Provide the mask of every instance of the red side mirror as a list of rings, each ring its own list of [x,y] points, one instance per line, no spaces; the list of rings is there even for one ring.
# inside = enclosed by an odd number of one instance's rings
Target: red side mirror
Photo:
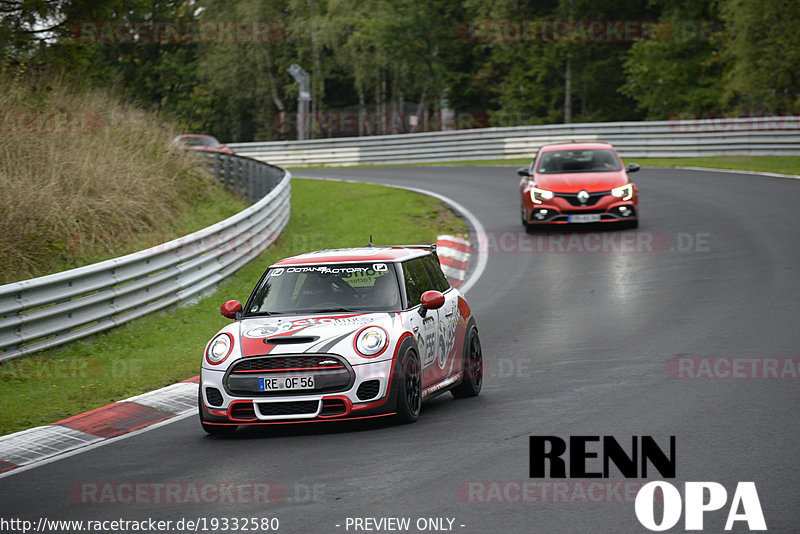
[[[230,300],[221,305],[220,309],[221,315],[229,319],[236,319],[236,314],[242,310],[242,304],[235,300]]]
[[[434,310],[440,308],[444,305],[445,301],[445,297],[441,292],[433,290],[425,291],[421,296],[421,303],[424,308]]]

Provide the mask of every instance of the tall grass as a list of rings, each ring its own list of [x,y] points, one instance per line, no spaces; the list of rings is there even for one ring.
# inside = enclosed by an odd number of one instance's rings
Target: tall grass
[[[176,131],[155,115],[125,103],[106,92],[75,87],[58,78],[32,80],[5,74],[0,81],[0,247],[0,284],[33,277],[130,252],[203,227],[234,213],[245,205],[222,193],[212,177],[202,169],[198,158],[169,146]],[[221,198],[225,206],[207,209]]]

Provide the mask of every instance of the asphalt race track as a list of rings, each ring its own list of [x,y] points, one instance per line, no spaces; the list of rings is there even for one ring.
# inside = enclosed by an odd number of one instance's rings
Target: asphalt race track
[[[518,179],[512,167],[393,167],[297,171],[296,176],[335,177],[423,188],[450,197],[474,214],[486,230],[488,264],[467,295],[478,322],[487,370],[483,392],[478,398],[457,401],[447,394],[425,405],[418,423],[400,427],[383,422],[241,430],[232,440],[207,437],[194,416],[0,479],[1,516],[28,519],[166,520],[278,517],[282,533],[388,532],[391,524],[355,523],[353,518],[411,518],[408,532],[513,533],[648,532],[635,517],[633,499],[643,479],[626,479],[612,466],[608,479],[546,480],[529,478],[529,435],[612,436],[627,448],[633,436],[652,436],[665,450],[675,435],[677,476],[669,481],[683,494],[684,481],[715,481],[726,487],[729,504],[739,481],[754,481],[769,532],[797,532],[800,528],[800,383],[798,372],[800,333],[800,181],[751,175],[647,168],[632,176],[640,187],[640,229],[525,234],[519,221]],[[208,505],[191,493],[222,483],[245,489]],[[729,505],[705,515],[707,532],[723,532]],[[253,504],[249,489],[268,483],[277,502]],[[381,245],[380,228],[364,228],[365,242],[370,232]],[[672,532],[684,531],[683,516]],[[651,467],[648,480],[662,479]],[[742,521],[732,531],[747,532]],[[164,492],[171,483],[173,501]]]

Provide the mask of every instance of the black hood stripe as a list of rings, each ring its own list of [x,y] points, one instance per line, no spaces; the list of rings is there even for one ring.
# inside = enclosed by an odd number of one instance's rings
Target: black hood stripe
[[[351,335],[355,332],[359,330],[359,328],[356,328],[345,333],[323,344],[310,347],[305,351],[306,353],[313,352],[327,353],[329,350],[343,339]]]

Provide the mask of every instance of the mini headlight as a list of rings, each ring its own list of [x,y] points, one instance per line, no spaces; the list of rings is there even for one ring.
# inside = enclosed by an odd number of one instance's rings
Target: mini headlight
[[[554,197],[554,193],[551,191],[533,187],[530,190],[530,194],[532,201],[536,204],[542,203],[540,199],[537,198],[537,195],[546,200],[550,200]]]
[[[388,336],[382,328],[375,326],[365,327],[357,336],[355,343],[355,348],[362,356],[369,357],[373,357],[379,355],[386,348],[388,341]]]
[[[611,195],[615,197],[620,198],[625,201],[629,200],[632,196],[633,192],[633,184],[630,183],[623,186],[615,188],[611,190]]]
[[[213,365],[219,364],[229,356],[233,347],[233,340],[231,335],[227,333],[222,333],[215,337],[209,345],[206,354],[207,361]]]

